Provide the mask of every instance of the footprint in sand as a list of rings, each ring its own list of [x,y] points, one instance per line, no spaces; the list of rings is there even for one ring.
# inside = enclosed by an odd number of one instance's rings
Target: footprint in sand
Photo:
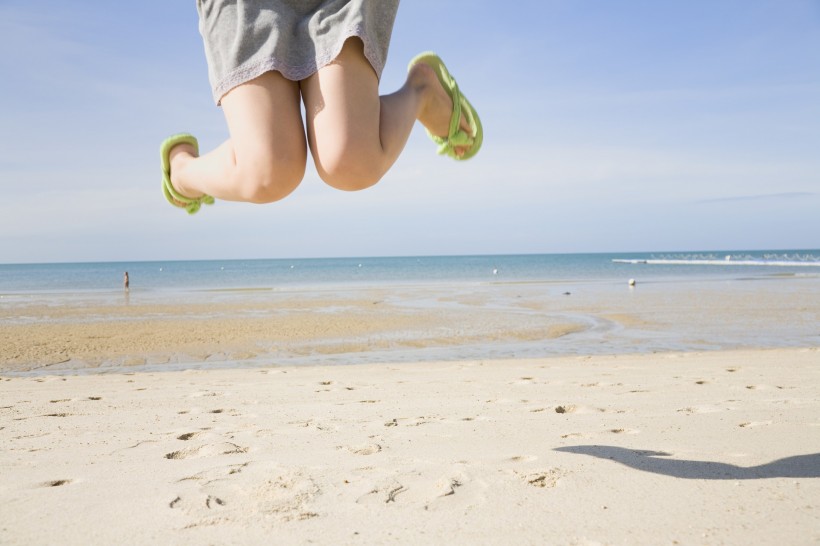
[[[562,434],[560,438],[564,439],[572,437],[590,438],[590,436],[586,434],[578,432],[574,432],[570,433]]]
[[[330,432],[334,431],[339,428],[335,426],[317,422],[311,419],[305,421],[291,421],[286,424],[295,425],[301,428],[307,428],[320,431],[326,432]]]
[[[744,422],[737,425],[741,428],[751,428],[759,426],[767,426],[772,424],[772,423],[771,419],[767,421],[762,421]]]
[[[179,482],[190,481],[195,481],[203,484],[207,484],[215,481],[224,479],[230,476],[241,473],[241,472],[252,463],[247,461],[246,463],[234,464],[208,469],[193,475],[182,478],[178,480]]]
[[[680,413],[693,414],[698,414],[715,413],[725,411],[730,408],[721,408],[716,406],[704,405],[703,406],[689,407],[681,408],[675,411]]]
[[[241,521],[246,514],[253,513],[266,515],[258,524],[273,531],[279,522],[295,521],[320,517],[312,508],[313,500],[321,494],[321,490],[313,479],[300,469],[285,468],[269,463],[248,463],[244,465],[233,465],[209,470],[179,481],[177,486],[181,489],[165,505],[172,509],[179,510],[191,519],[185,528],[210,527],[234,520]]]
[[[378,444],[363,444],[365,445],[353,446],[340,446],[336,449],[345,449],[351,453],[359,455],[371,455],[382,451],[382,446]]]
[[[248,447],[242,447],[230,442],[223,443],[206,445],[175,451],[165,454],[165,459],[177,460],[211,456],[248,453]]]
[[[214,397],[223,396],[223,393],[219,392],[209,391],[200,391],[189,395],[188,394],[188,398],[209,397]]]
[[[509,459],[512,462],[520,463],[523,462],[530,462],[534,461],[538,459],[538,457],[533,455],[520,455],[518,456],[514,456]]]
[[[630,429],[618,428],[614,428],[609,430],[609,432],[616,434],[639,434],[639,430]]]
[[[204,505],[206,509],[211,510],[220,507],[224,507],[228,503],[219,497],[212,495],[207,495],[204,501]],[[169,508],[173,509],[186,507],[186,503],[181,496],[176,496],[173,500],[169,502]],[[188,507],[188,511],[190,511],[190,507]]]
[[[210,508],[218,506],[224,506],[226,502],[218,497],[212,496],[214,495],[209,495],[206,500],[206,508]]]
[[[177,460],[191,458],[197,456],[201,448],[195,448],[191,449],[180,450],[176,451],[165,454],[165,459]]]
[[[54,480],[45,482],[41,485],[44,487],[57,487],[65,485],[72,483],[72,480],[68,479],[62,479],[58,480]]]
[[[446,511],[466,509],[484,501],[483,491],[486,486],[472,481],[468,475],[459,472],[454,475],[445,475],[432,482],[424,479],[418,482],[410,482],[406,502],[413,504],[420,504],[425,511],[433,511],[442,510]]]
[[[373,489],[356,500],[356,504],[388,504],[396,502],[399,495],[406,492],[407,488],[403,485],[397,482],[390,482],[392,483],[380,486]]]
[[[463,484],[462,482],[456,479],[450,479],[447,488],[449,489],[441,496],[449,496],[455,494],[455,489],[462,486]]]
[[[551,488],[555,487],[560,479],[566,475],[566,473],[560,469],[556,468],[545,471],[533,473],[524,475],[517,473],[528,485],[538,488]]]

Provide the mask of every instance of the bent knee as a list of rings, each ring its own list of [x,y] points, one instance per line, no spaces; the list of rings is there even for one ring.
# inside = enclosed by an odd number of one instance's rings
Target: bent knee
[[[370,172],[364,172],[358,173],[347,170],[337,172],[328,172],[320,173],[322,180],[330,186],[343,191],[357,191],[368,188],[376,184],[381,179],[382,175]]]
[[[345,191],[358,191],[372,186],[380,181],[385,172],[380,160],[365,156],[358,156],[352,152],[348,154],[342,154],[330,161],[317,162],[317,171],[324,182],[333,187]]]
[[[275,202],[285,198],[294,191],[304,177],[305,169],[304,162],[284,166],[278,165],[274,168],[270,166],[257,166],[241,169],[237,174],[237,184],[242,201],[260,204]]]

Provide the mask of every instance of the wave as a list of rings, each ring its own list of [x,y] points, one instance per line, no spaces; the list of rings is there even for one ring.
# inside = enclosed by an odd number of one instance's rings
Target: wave
[[[694,255],[671,255],[653,256],[649,258],[624,258],[612,259],[612,263],[663,265],[706,265],[729,266],[768,266],[791,267],[820,267],[820,257],[809,254],[802,255],[798,254],[791,255],[765,254],[759,257],[748,255],[726,255],[721,258],[712,254],[705,255],[696,254]]]

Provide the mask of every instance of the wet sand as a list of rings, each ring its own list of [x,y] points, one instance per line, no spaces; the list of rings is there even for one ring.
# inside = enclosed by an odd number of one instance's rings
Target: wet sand
[[[587,284],[534,283],[473,285],[460,288],[414,287],[285,293],[240,291],[194,293],[165,302],[154,294],[131,293],[127,298],[120,294],[91,298],[64,298],[57,303],[39,298],[0,299],[0,373],[50,373],[160,369],[199,366],[246,367],[301,364],[341,364],[534,357],[583,354],[623,354],[677,351],[820,346],[820,278],[720,282],[640,284],[636,287]]]

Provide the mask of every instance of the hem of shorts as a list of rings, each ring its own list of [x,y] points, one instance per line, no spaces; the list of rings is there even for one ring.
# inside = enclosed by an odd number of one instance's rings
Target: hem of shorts
[[[267,72],[274,71],[280,72],[287,79],[293,81],[300,81],[307,78],[332,62],[339,55],[344,44],[349,38],[356,37],[360,38],[364,45],[364,55],[375,71],[379,80],[384,69],[385,59],[380,58],[370,39],[365,34],[364,29],[360,24],[339,35],[341,38],[335,46],[324,55],[307,64],[299,66],[291,66],[275,58],[268,58],[238,67],[225,76],[213,89],[213,97],[216,105],[220,106],[222,98],[231,90]]]

